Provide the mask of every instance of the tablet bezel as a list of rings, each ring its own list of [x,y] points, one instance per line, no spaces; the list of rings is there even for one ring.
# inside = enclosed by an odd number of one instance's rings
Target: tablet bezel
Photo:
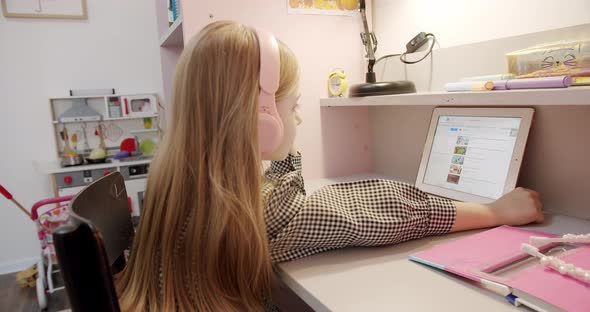
[[[521,122],[504,187],[503,194],[506,194],[515,188],[519,174],[534,113],[534,108],[459,108],[437,107],[433,111],[428,134],[426,140],[415,185],[418,188],[428,193],[459,201],[485,203],[494,201],[494,199],[423,183],[435,134],[440,116],[460,116],[521,118]]]

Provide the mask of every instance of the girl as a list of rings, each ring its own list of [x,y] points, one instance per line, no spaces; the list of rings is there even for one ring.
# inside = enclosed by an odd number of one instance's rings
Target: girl
[[[272,279],[272,262],[285,261],[340,247],[392,244],[425,236],[505,224],[517,225],[542,220],[538,193],[519,188],[489,205],[455,202],[430,196],[407,184],[384,180],[371,180],[331,185],[306,198],[301,170],[301,157],[294,147],[295,129],[302,122],[297,110],[298,88],[298,67],[295,56],[286,46],[263,32],[232,22],[216,22],[207,26],[187,44],[177,66],[171,121],[151,167],[141,221],[128,265],[116,280],[123,310],[152,311],[252,311],[264,309],[265,298],[269,298]],[[261,163],[263,159],[274,160],[261,179]]]

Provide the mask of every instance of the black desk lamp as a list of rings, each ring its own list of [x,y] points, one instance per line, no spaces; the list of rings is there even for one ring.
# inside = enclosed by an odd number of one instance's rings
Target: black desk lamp
[[[415,93],[416,89],[413,82],[404,80],[400,81],[376,82],[376,77],[373,68],[375,64],[375,54],[377,47],[377,40],[375,34],[369,31],[368,22],[367,24],[365,1],[361,0],[360,3],[360,11],[364,26],[364,31],[361,35],[361,38],[366,50],[366,56],[368,59],[368,70],[366,74],[366,83],[359,84],[351,86],[349,92],[349,97],[357,97],[383,95],[411,93]]]

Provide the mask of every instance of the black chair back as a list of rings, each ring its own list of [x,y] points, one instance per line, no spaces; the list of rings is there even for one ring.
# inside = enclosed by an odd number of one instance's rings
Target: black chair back
[[[102,237],[96,228],[92,224],[74,219],[72,223],[61,227],[53,233],[54,244],[61,272],[71,307],[72,312],[84,311],[119,312],[120,309],[104,244]]]
[[[53,234],[54,244],[65,286],[71,305],[72,311],[116,311],[120,310],[113,282],[113,274],[121,270],[125,264],[123,251],[129,247],[134,235],[134,231],[129,210],[126,190],[123,178],[119,172],[115,172],[92,183],[78,194],[70,203],[69,210],[71,221],[58,229]]]
[[[123,254],[126,249],[130,247],[134,236],[134,230],[128,204],[127,195],[123,177],[119,172],[114,172],[91,184],[79,193],[70,204],[70,209],[72,214],[89,221],[96,226],[104,238],[104,242],[109,262],[115,274],[122,270],[125,264],[125,258]]]

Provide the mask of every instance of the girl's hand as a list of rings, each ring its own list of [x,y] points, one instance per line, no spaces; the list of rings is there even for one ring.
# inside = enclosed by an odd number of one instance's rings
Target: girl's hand
[[[544,219],[539,193],[534,191],[519,187],[503,196],[492,203],[488,204],[499,225],[523,225],[533,222],[542,223]]]
[[[538,193],[534,191],[521,188],[517,188],[493,202],[488,204],[484,204],[464,202],[455,202],[456,210],[457,213],[455,222],[451,230],[453,232],[475,229],[492,227],[502,225],[522,225],[534,222],[540,223],[545,219],[542,210],[542,205]]]

